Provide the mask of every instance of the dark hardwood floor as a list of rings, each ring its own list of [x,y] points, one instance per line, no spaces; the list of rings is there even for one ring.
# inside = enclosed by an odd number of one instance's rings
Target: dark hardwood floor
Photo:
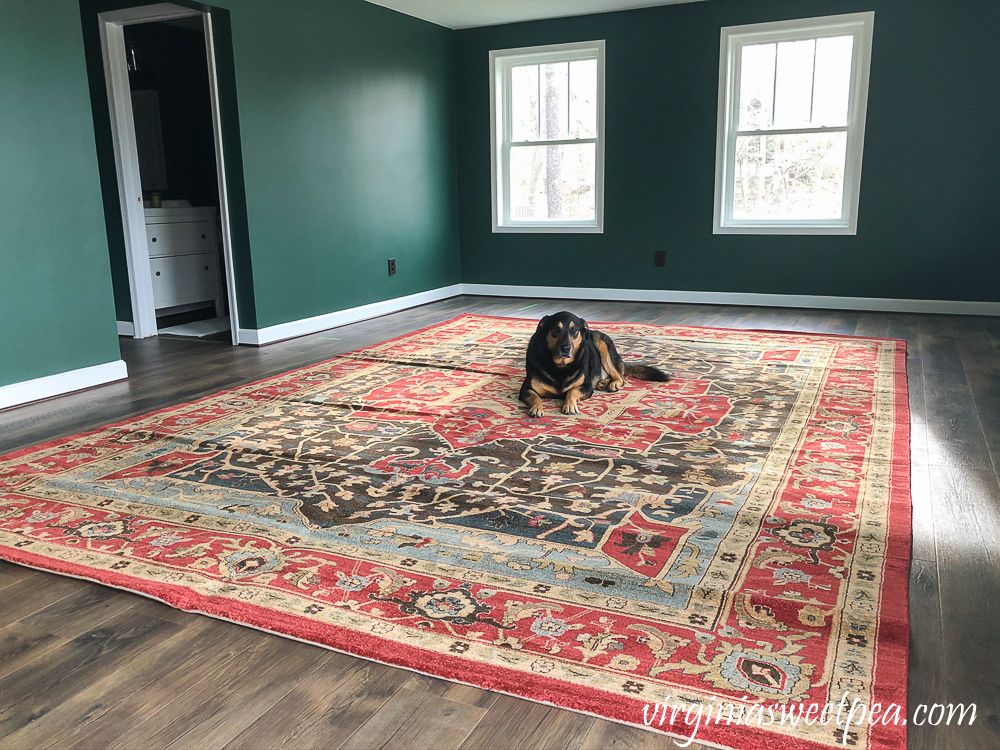
[[[670,739],[602,720],[422,676],[177,610],[136,595],[0,562],[0,748],[407,748],[586,749],[676,747]],[[0,413],[0,453],[72,434],[335,356],[467,312],[533,317],[568,307],[589,319],[852,334],[906,339],[912,416],[913,546],[910,586],[910,711],[918,704],[976,703],[979,712],[973,726],[909,726],[909,748],[1000,748],[1000,394],[1000,319],[634,303],[570,302],[461,297],[259,349],[176,339],[120,340],[131,376],[128,381]]]

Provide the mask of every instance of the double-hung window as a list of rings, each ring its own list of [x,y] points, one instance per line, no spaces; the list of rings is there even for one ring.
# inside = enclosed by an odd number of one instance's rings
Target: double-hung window
[[[495,232],[602,232],[603,224],[604,41],[494,51],[490,52],[492,134],[493,228]]]
[[[873,12],[722,28],[715,208],[715,233],[810,234],[856,234],[873,19]]]

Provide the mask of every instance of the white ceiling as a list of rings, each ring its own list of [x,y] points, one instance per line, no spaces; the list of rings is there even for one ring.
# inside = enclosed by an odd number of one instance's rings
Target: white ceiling
[[[636,8],[697,1],[693,0],[367,0],[373,3],[453,29],[492,25],[531,20],[589,14]]]

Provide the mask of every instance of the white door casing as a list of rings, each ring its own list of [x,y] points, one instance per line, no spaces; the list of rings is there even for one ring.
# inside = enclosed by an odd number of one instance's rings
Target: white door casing
[[[131,98],[124,38],[124,26],[178,18],[201,16],[203,20],[207,63],[209,77],[221,225],[232,343],[238,343],[239,324],[230,227],[229,205],[225,170],[214,39],[211,14],[167,3],[160,3],[98,14],[112,129],[112,138],[121,207],[123,229],[135,338],[144,338],[157,335],[155,308]]]

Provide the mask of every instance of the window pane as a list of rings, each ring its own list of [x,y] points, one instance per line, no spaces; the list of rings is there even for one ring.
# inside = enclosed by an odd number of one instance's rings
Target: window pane
[[[815,47],[815,39],[800,41],[779,43],[777,47],[774,128],[788,128],[809,127],[811,114],[813,67]]]
[[[511,95],[512,135],[514,141],[519,142],[539,139],[540,135],[539,126],[539,65],[526,65],[513,67],[510,75]]]
[[[510,217],[513,222],[557,220],[574,221],[593,221],[595,217],[595,164],[596,148],[593,143],[554,146],[528,146],[512,147],[510,151]]]
[[[770,128],[772,123],[775,74],[775,62],[776,44],[748,45],[743,47],[741,56],[739,130],[757,130]]]
[[[817,39],[816,46],[815,77],[812,126],[846,126],[847,118],[853,48],[853,36],[848,36]]]
[[[540,65],[515,66],[511,70],[512,141],[519,142],[548,139],[593,138],[597,137],[597,60],[593,59]]]
[[[542,95],[542,110],[540,114],[542,125],[542,137],[546,139],[564,139],[568,137],[569,97],[568,87],[569,83],[569,62],[543,64],[540,68]]]
[[[841,132],[830,134],[778,135],[742,136],[737,138],[734,183],[733,219],[841,219],[847,135]]]
[[[569,104],[570,128],[570,137],[577,138],[597,138],[597,59],[573,61],[569,65],[569,74],[570,100]]]

